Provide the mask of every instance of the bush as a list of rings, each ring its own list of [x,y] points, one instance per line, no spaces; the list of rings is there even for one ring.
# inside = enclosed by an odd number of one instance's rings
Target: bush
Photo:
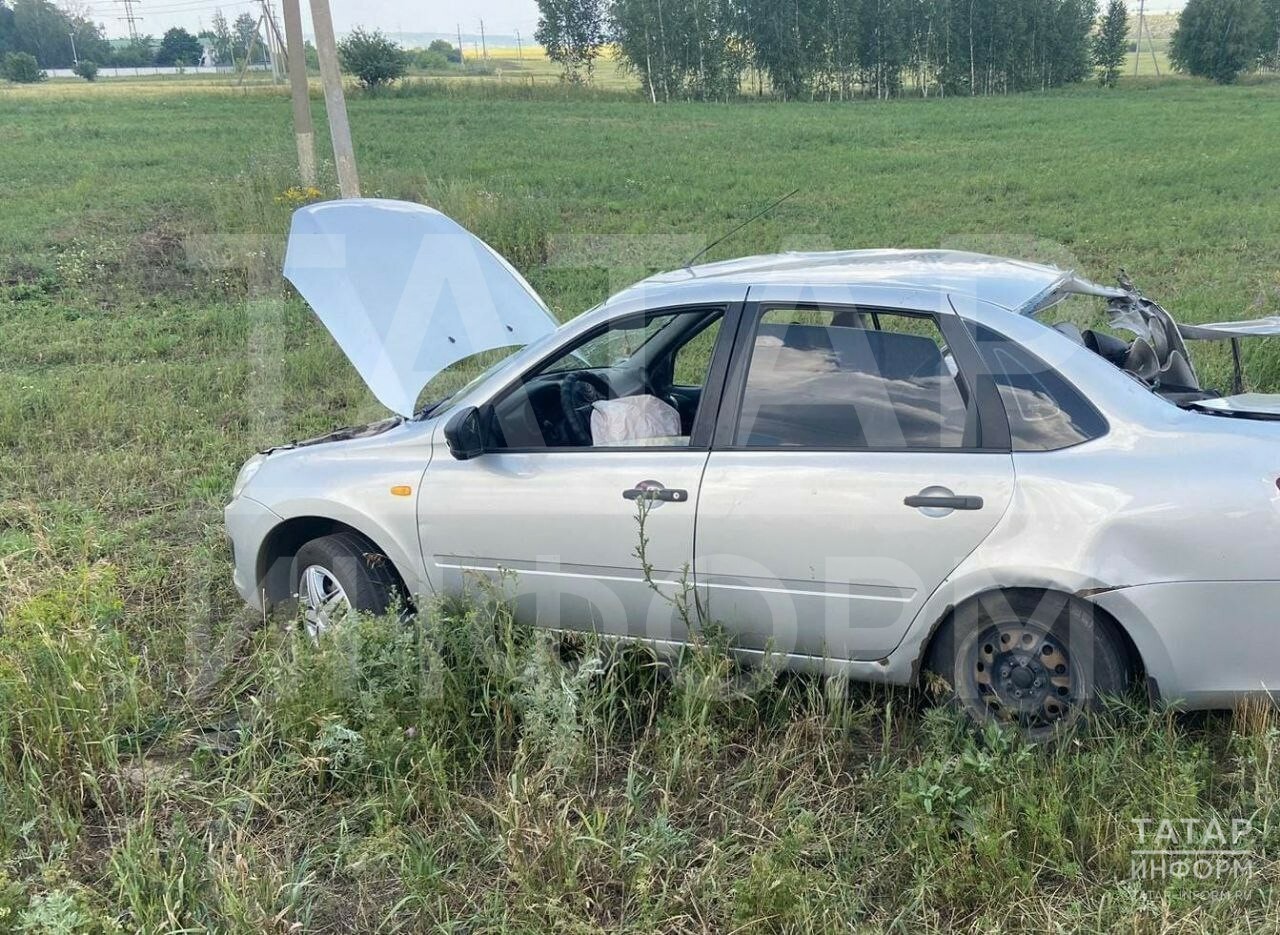
[[[91,60],[82,60],[74,66],[74,73],[89,82],[95,81],[99,71],[99,67],[97,63]]]
[[[445,71],[451,66],[446,54],[436,50],[428,49],[426,50],[418,50],[414,56],[414,63],[417,68],[424,71]]]
[[[378,30],[367,31],[356,27],[338,46],[342,67],[346,72],[355,76],[363,87],[372,88],[383,86],[403,77],[408,67],[408,57],[405,51]]]
[[[462,60],[461,48],[456,48],[446,40],[436,39],[429,44],[427,51],[439,53],[445,57],[447,63],[452,64],[461,64]]]
[[[13,82],[20,83],[34,83],[47,79],[47,73],[41,69],[35,57],[26,52],[17,52],[6,55],[0,68],[4,77]]]

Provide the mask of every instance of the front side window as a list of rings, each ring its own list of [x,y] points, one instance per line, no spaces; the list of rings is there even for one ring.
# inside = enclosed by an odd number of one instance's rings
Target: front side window
[[[570,448],[688,447],[706,384],[722,309],[701,308],[634,315],[592,332],[528,374],[494,403],[487,417],[489,447],[496,450]]]
[[[572,370],[585,370],[623,365],[674,319],[675,314],[665,314],[625,321],[594,335],[543,368],[542,372],[566,372]]]
[[[776,307],[765,310],[755,331],[735,440],[737,446],[878,449],[955,449],[971,444],[969,398],[934,317],[862,308]]]
[[[975,340],[982,361],[992,375],[1003,401],[1008,421],[1013,451],[1042,451],[1066,448],[1105,434],[1108,427],[1106,421],[1090,403],[1060,374],[1022,346],[984,326],[966,322]]]

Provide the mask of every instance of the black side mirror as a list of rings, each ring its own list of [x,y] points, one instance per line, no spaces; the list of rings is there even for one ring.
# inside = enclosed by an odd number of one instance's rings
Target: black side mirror
[[[451,454],[456,460],[466,460],[474,458],[484,453],[483,427],[480,411],[473,405],[461,409],[448,419],[443,431]]]

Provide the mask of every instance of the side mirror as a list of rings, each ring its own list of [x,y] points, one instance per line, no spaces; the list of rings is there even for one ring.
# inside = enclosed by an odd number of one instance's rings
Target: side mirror
[[[452,416],[444,426],[444,435],[452,456],[458,460],[466,460],[474,458],[484,453],[483,429],[480,411],[473,405],[461,409]]]

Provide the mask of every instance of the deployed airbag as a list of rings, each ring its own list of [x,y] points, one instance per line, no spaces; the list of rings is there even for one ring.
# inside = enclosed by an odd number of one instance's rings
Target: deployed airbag
[[[680,435],[681,425],[679,412],[671,405],[652,395],[638,395],[612,399],[595,401],[590,419],[593,446],[606,446],[668,443],[673,444]]]

